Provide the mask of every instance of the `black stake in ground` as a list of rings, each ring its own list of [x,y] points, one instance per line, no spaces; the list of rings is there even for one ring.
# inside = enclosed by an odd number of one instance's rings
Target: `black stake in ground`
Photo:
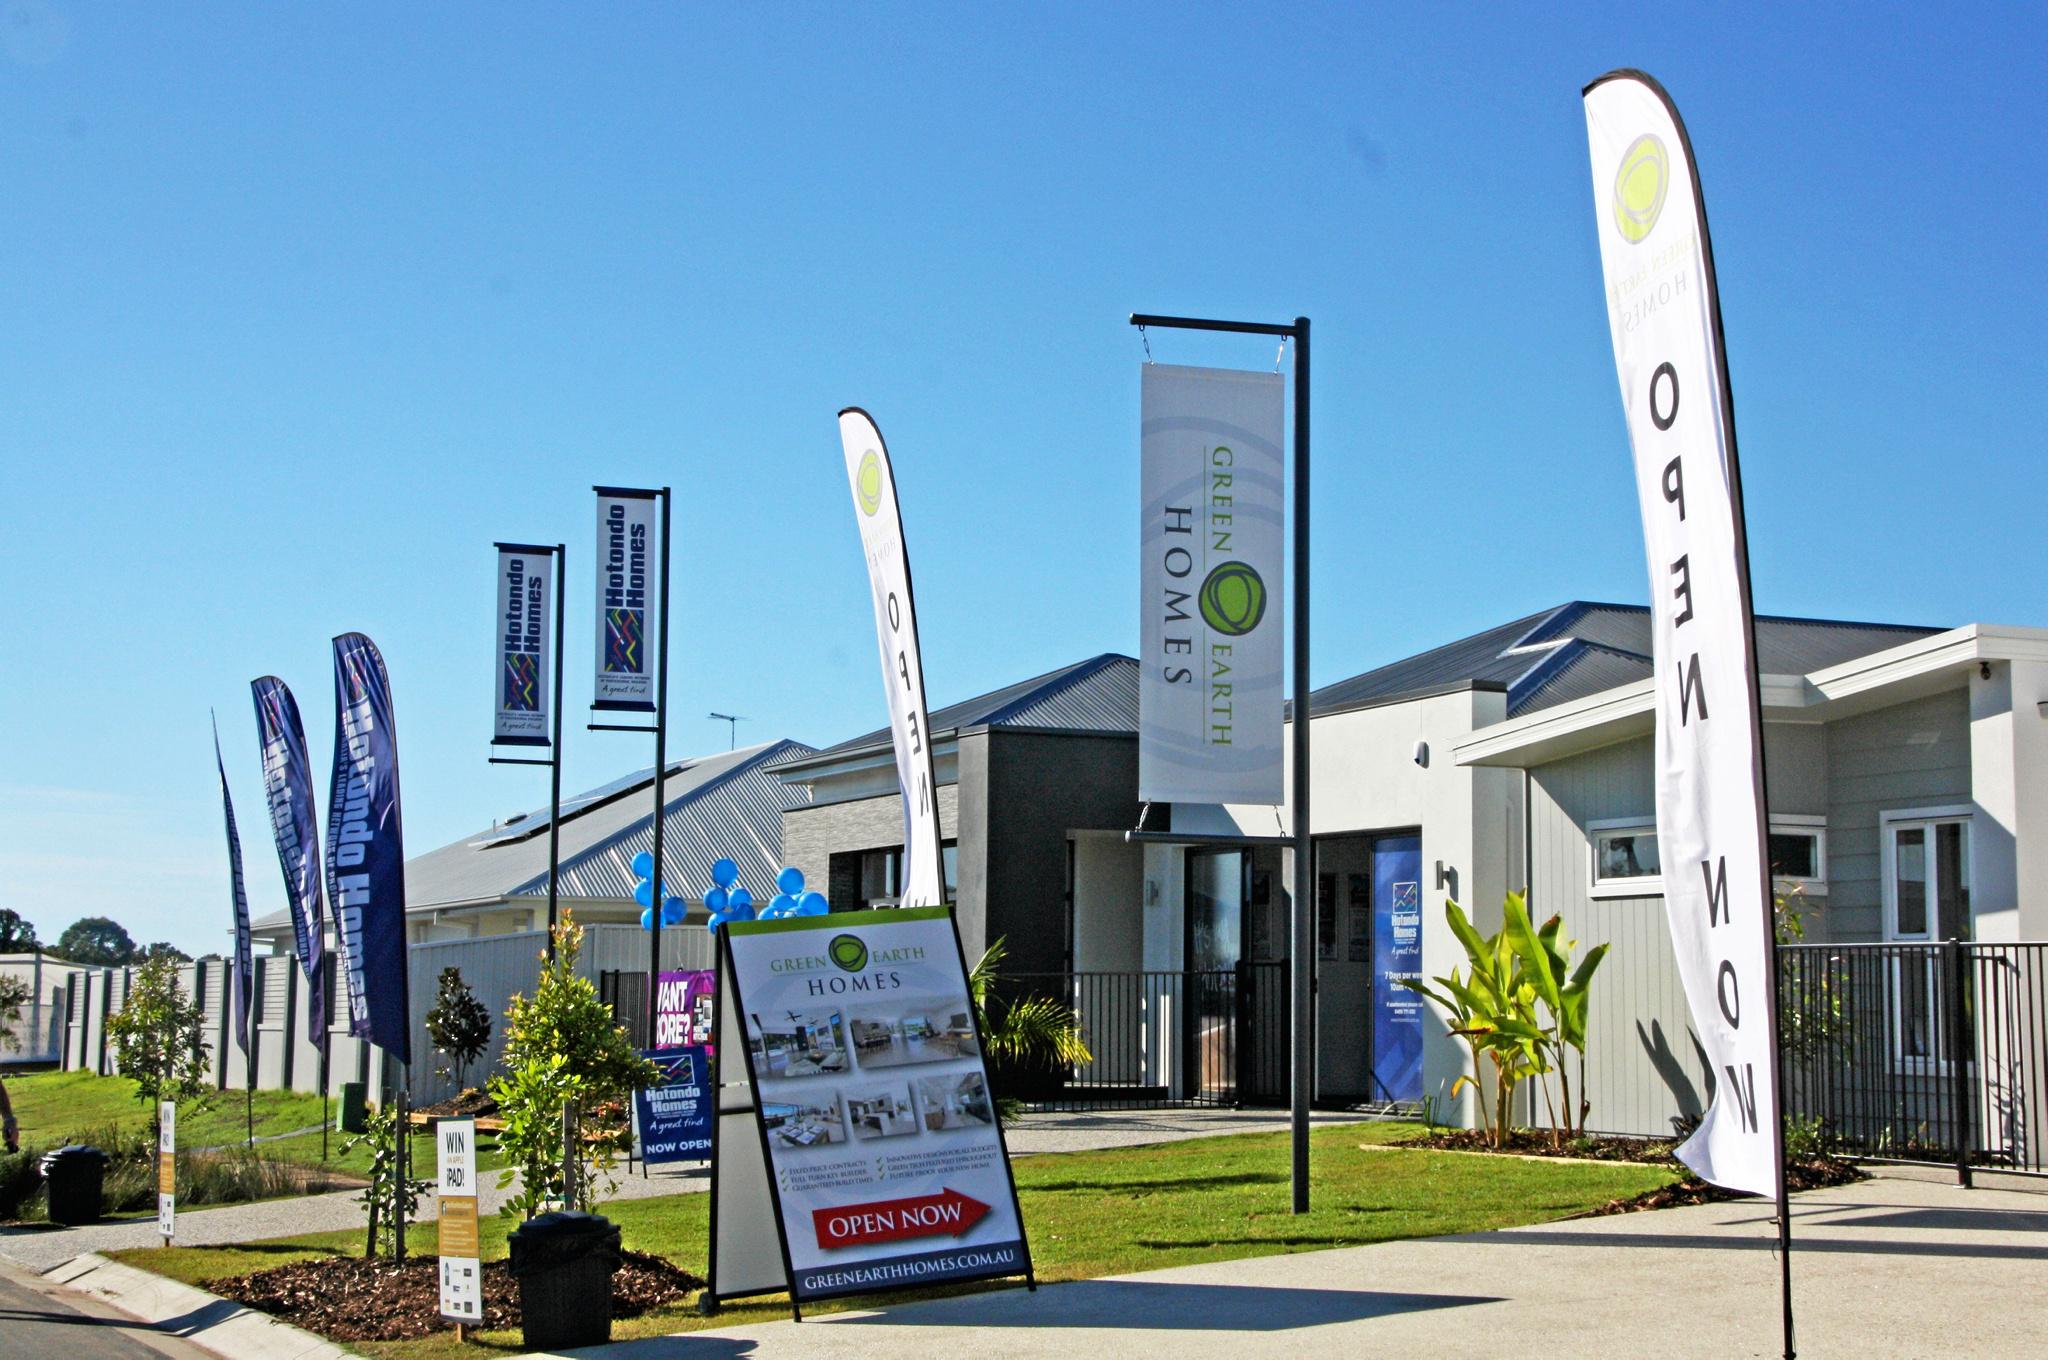
[[[1313,972],[1315,957],[1312,850],[1309,811],[1310,746],[1308,712],[1310,638],[1309,615],[1310,404],[1310,320],[1300,315],[1290,324],[1257,323],[1132,313],[1129,323],[1140,328],[1154,327],[1287,337],[1295,342],[1292,570],[1293,627],[1292,682],[1293,702],[1291,796],[1293,817],[1290,988],[1291,1010],[1291,1173],[1293,1213],[1302,1214],[1309,1210],[1309,1116],[1313,1078]],[[1243,844],[1247,838],[1225,838]]]

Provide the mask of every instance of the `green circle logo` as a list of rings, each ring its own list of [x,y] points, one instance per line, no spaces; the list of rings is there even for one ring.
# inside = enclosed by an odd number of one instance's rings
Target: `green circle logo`
[[[865,967],[869,957],[867,946],[859,937],[851,934],[842,934],[833,938],[828,947],[828,955],[833,963],[845,971],[856,972]]]
[[[1617,228],[1628,243],[1639,243],[1647,237],[1656,224],[1667,196],[1670,174],[1669,162],[1665,147],[1658,137],[1647,134],[1638,138],[1623,156],[1615,179],[1613,209]]]
[[[1252,631],[1261,622],[1268,599],[1262,579],[1252,567],[1243,562],[1231,561],[1217,566],[1208,574],[1200,590],[1199,610],[1210,628],[1227,636],[1242,636]]]
[[[857,471],[857,496],[860,507],[864,514],[873,517],[880,505],[882,486],[881,470],[877,453],[872,449],[864,453]]]

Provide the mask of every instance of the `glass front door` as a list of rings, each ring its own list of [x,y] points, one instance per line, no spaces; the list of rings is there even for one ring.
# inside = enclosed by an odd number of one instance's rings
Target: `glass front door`
[[[1185,966],[1187,983],[1186,1026],[1187,1083],[1198,1097],[1225,1103],[1236,1099],[1236,1044],[1238,976],[1242,953],[1246,883],[1245,855],[1239,851],[1192,851],[1187,858]]]
[[[1886,821],[1883,848],[1888,939],[1901,943],[1927,944],[1971,938],[1969,821],[1965,817]],[[1893,962],[1893,1052],[1901,1064],[1914,1066],[1942,1062],[1955,1055],[1961,1035],[1947,1033],[1940,959],[1933,950],[1902,952]]]

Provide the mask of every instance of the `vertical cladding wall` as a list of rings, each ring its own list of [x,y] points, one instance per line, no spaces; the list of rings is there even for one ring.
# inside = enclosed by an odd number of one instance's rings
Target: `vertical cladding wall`
[[[987,752],[986,811],[979,828],[983,854],[976,857],[986,874],[980,899],[979,938],[964,939],[970,958],[992,938],[1005,938],[1008,948],[1007,968],[1016,972],[1058,972],[1063,966],[1067,835],[1072,830],[1125,831],[1138,821],[1136,737],[1067,735],[996,729],[980,735]],[[960,863],[963,936],[969,934],[970,838],[962,835]],[[962,741],[962,778],[970,774],[970,742]]]
[[[1960,688],[1830,724],[1826,730],[1829,783],[1829,903],[1825,914],[1829,939],[1845,942],[1880,940],[1884,937],[1880,819],[1884,812],[1971,802],[1970,694]]]

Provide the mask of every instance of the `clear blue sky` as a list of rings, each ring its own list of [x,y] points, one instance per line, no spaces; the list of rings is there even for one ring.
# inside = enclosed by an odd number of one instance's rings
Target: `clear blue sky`
[[[8,0],[0,9],[0,460],[0,897],[53,937],[97,911],[192,950],[221,948],[229,905],[206,711],[219,709],[257,912],[283,905],[260,794],[248,679],[276,671],[298,691],[323,789],[333,721],[329,637],[360,628],[381,643],[394,676],[408,843],[417,853],[546,800],[543,772],[487,767],[492,540],[569,543],[572,664],[590,652],[591,483],[671,484],[678,490],[672,751],[723,749],[712,708],[747,715],[740,738],[836,741],[884,721],[865,585],[832,416],[850,402],[875,413],[897,459],[935,704],[1136,641],[1137,309],[1316,322],[1315,680],[1319,685],[1566,598],[1645,599],[1645,569],[1600,290],[1579,86],[1616,64],[1657,73],[1690,122],[1715,236],[1762,609],[1908,622],[2048,624],[2043,575],[2043,16],[2030,8],[1614,7],[1559,18],[1372,14],[1362,7],[597,6],[169,6]],[[583,731],[588,665],[570,666],[569,788],[648,763],[649,742]],[[1271,343],[1153,335],[1160,360],[1270,365]]]

